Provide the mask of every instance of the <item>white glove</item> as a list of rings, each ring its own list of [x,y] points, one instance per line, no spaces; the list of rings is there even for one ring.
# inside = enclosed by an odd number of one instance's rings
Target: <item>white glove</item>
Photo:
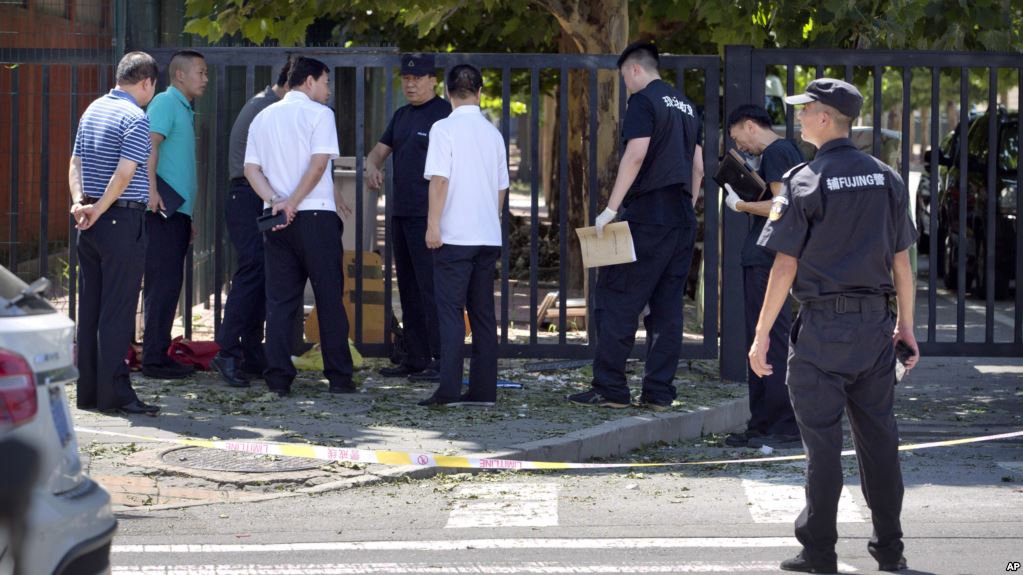
[[[738,204],[743,202],[740,198],[730,185],[726,183],[724,187],[727,193],[725,200],[727,207],[736,212],[739,212]]]
[[[613,221],[617,215],[617,212],[606,207],[605,210],[598,215],[595,221],[596,233],[598,238],[603,238],[603,230],[605,226]]]

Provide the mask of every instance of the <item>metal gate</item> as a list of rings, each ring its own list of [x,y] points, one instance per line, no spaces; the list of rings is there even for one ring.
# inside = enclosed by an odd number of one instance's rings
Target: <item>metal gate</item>
[[[567,297],[558,297],[557,339],[539,333],[537,310],[542,305],[538,272],[541,187],[540,183],[541,77],[546,74],[556,75],[558,86],[558,199],[559,261],[568,262],[569,229],[568,218],[568,99],[570,70],[584,70],[589,80],[589,110],[597,109],[598,70],[617,71],[616,56],[537,54],[465,54],[445,53],[436,55],[438,69],[468,62],[483,70],[500,72],[499,86],[484,86],[484,95],[501,95],[500,129],[507,147],[511,140],[511,89],[513,72],[527,72],[529,85],[529,149],[530,228],[528,292],[529,330],[524,342],[512,341],[509,229],[508,217],[502,219],[503,252],[500,269],[500,346],[503,357],[591,357],[592,322],[588,322],[586,342],[568,340]],[[216,196],[216,204],[205,204],[216,214],[222,214],[224,189],[227,185],[227,138],[235,114],[229,108],[228,93],[241,87],[233,85],[235,71],[244,86],[244,94],[254,94],[257,68],[271,64],[276,71],[289,55],[306,55],[320,59],[330,67],[339,122],[353,122],[355,175],[362,174],[367,148],[380,134],[367,134],[367,76],[376,69],[389,80],[401,65],[397,52],[357,49],[202,48],[209,69],[213,91],[203,99],[212,98],[214,114],[204,135],[215,159],[208,169],[214,175],[206,190],[207,197]],[[680,91],[686,92],[686,75],[697,78],[691,98],[702,105],[706,137],[704,161],[708,174],[716,170],[720,128],[719,91],[720,59],[715,56],[663,56],[661,65]],[[705,202],[703,262],[706,286],[718,285],[718,202],[713,180],[706,179],[704,192],[709,201]],[[717,314],[705,313],[696,342],[683,344],[683,358],[717,358]],[[388,201],[384,235],[384,326],[391,324],[393,270],[390,243],[390,205]],[[362,269],[364,210],[363,179],[355,177],[356,219],[355,247],[355,269]],[[214,314],[218,321],[221,315],[221,287],[226,277],[224,249],[212,250]],[[353,322],[357,345],[369,355],[387,355],[389,345],[363,343],[363,307],[355,304]],[[591,217],[597,213],[600,193],[596,170],[590,168],[586,189]],[[597,139],[588,135],[597,133],[597,114],[590,114],[587,136],[589,166],[597,163]],[[383,107],[388,119],[395,108],[394,82],[386,80]],[[705,289],[700,304],[706,310],[718,309],[717,290]],[[568,268],[562,264],[554,287],[559,294],[568,293]],[[214,246],[225,247],[222,216],[214,217]],[[149,50],[165,71],[174,49]],[[355,276],[355,301],[364,301],[363,277]],[[619,80],[619,118],[623,117],[626,101],[624,84]],[[355,82],[346,92],[338,81],[342,76]],[[645,346],[637,345],[634,357],[644,357]],[[352,111],[352,119],[342,118],[344,107]],[[338,99],[345,93],[354,100],[354,104]],[[385,192],[387,199],[392,195],[389,180]],[[592,311],[592,289],[586,307]],[[589,284],[595,283],[595,274],[590,271]]]
[[[923,190],[910,188],[911,196],[929,194],[929,211],[914,210],[928,215],[928,221],[921,226],[920,265],[928,265],[924,283],[918,280],[917,335],[923,355],[958,356],[1023,356],[1023,293],[1018,288],[1023,266],[1023,237],[1018,232],[1018,215],[1023,212],[1023,197],[1016,192],[1023,173],[1019,143],[1023,138],[1023,123],[1018,122],[1019,98],[1023,88],[1023,61],[1018,54],[866,50],[809,50],[761,49],[739,46],[725,49],[725,91],[726,111],[744,103],[765,103],[769,74],[784,74],[785,94],[800,92],[809,75],[839,77],[859,85],[867,101],[859,122],[871,128],[870,152],[894,165],[909,187],[913,146],[913,81],[929,83],[929,126],[921,120],[921,129],[929,132],[930,152],[920,148],[918,155],[927,155]],[[725,214],[723,224],[723,256],[722,357],[738,357],[739,344],[728,336],[737,333],[728,329],[742,312],[738,255],[744,231],[735,214]],[[968,128],[950,157],[939,147],[943,85],[948,85],[948,74],[958,78],[959,92],[951,107],[958,110],[950,122]],[[886,111],[895,108],[901,122],[891,127],[900,140],[894,155],[884,153]],[[784,131],[789,138],[794,135],[793,110],[788,108]],[[970,108],[996,111],[971,120]],[[1003,291],[1015,281],[1015,298],[1009,299]],[[885,100],[899,100],[899,106],[885,106]],[[983,304],[969,301],[969,295],[983,298]],[[977,91],[986,91],[986,97],[970,96]],[[1000,82],[1000,76],[1010,76],[1008,84]],[[965,189],[968,201],[958,201]],[[943,250],[952,245],[953,254]]]
[[[869,135],[866,149],[891,161],[910,184],[912,194],[930,195],[930,215],[921,244],[916,333],[924,355],[965,356],[1023,356],[1023,293],[1016,287],[1023,268],[1023,242],[1017,228],[1023,200],[1017,192],[1023,169],[1019,146],[1023,133],[1018,117],[1023,67],[1018,54],[819,50],[759,50],[737,45],[726,49],[724,60],[716,56],[663,56],[663,73],[703,109],[706,173],[713,174],[720,152],[730,145],[720,119],[737,105],[777,97],[765,87],[777,78],[780,92],[797,93],[810,78],[827,74],[854,80],[869,101],[857,127]],[[113,84],[111,59],[86,51],[40,51],[5,49],[0,60],[19,65],[0,67],[0,157],[7,165],[4,196],[0,196],[0,261],[27,279],[46,275],[68,293],[70,314],[74,315],[76,275],[74,233],[64,207],[68,143],[88,102]],[[546,285],[539,274],[541,176],[539,172],[541,118],[539,111],[545,86],[558,85],[557,149],[545,152],[559,159],[558,259],[567,261],[567,136],[568,70],[582,70],[590,86],[588,108],[596,109],[598,72],[615,70],[616,56],[537,54],[437,54],[440,68],[466,61],[490,72],[484,94],[503,97],[498,120],[507,144],[517,137],[528,152],[528,274],[520,283],[509,277],[509,249],[502,256],[500,279],[501,354],[505,356],[582,358],[591,356],[592,328],[588,321],[586,338],[569,333],[568,297],[557,298],[556,335],[544,333],[536,315],[546,289],[564,293],[568,270],[558,269],[556,280]],[[338,104],[339,125],[349,136],[357,174],[362,172],[362,159],[379,134],[366,128],[369,116],[389,118],[398,101],[393,80],[400,62],[396,50],[372,49],[204,48],[212,81],[198,108],[203,197],[201,233],[205,235],[188,267],[184,309],[211,298],[215,319],[220,318],[222,288],[229,277],[230,253],[222,218],[228,131],[241,104],[266,82],[290,54],[303,53],[322,59],[331,67],[335,87],[344,79],[346,100]],[[721,373],[726,379],[745,380],[746,354],[740,254],[747,219],[726,210],[719,215],[719,193],[711,178],[704,179],[703,291],[695,304],[707,311],[698,327],[687,331],[683,358],[722,358]],[[529,115],[524,134],[515,134],[511,101],[513,81],[525,82]],[[391,321],[392,266],[388,228],[384,232],[385,326]],[[516,341],[511,299],[519,296],[529,313],[528,330]],[[602,192],[595,170],[587,170],[586,197],[592,218]],[[586,166],[597,164],[597,139],[586,136]],[[795,137],[792,111],[788,110],[778,130]],[[368,92],[368,77],[385,78],[380,96]],[[362,177],[356,177],[356,210],[363,213]],[[366,321],[358,305],[352,321],[359,336]],[[369,355],[386,355],[387,345],[361,345]],[[165,69],[173,49],[152,50]],[[597,115],[590,115],[587,134],[597,134]],[[356,299],[364,297],[362,276],[356,277]],[[923,171],[910,165],[917,159],[930,161]],[[964,137],[952,140],[954,124],[961,126]],[[625,109],[624,87],[619,83],[619,108]],[[508,220],[502,222],[505,240],[512,233]],[[967,190],[966,201],[958,201],[958,190]],[[190,330],[191,316],[185,313],[185,329]]]

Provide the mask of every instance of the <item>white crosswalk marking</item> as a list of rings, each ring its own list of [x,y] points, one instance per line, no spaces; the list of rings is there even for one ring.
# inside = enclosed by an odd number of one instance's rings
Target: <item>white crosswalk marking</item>
[[[704,562],[696,561],[681,563],[640,563],[591,565],[553,562],[525,562],[512,565],[478,564],[461,564],[449,565],[402,563],[289,564],[283,565],[225,564],[169,566],[119,566],[113,568],[112,573],[118,575],[325,575],[404,574],[466,575],[509,574],[617,574],[747,573],[780,572],[777,562],[757,561],[729,563]],[[853,567],[840,563],[839,568],[844,573],[858,571]]]
[[[755,523],[790,523],[797,517],[805,504],[804,476],[795,474],[769,475],[765,472],[760,471],[743,474],[742,485],[749,503],[748,508]],[[839,505],[837,521],[841,523],[858,523],[866,520],[859,508],[852,499],[847,487],[843,487]]]
[[[546,527],[558,525],[558,494],[557,485],[553,483],[495,483],[463,485],[457,490],[446,528],[493,527]]]

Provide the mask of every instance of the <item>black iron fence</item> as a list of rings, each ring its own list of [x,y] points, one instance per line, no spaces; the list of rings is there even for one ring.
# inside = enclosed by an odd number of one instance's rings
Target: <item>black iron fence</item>
[[[720,152],[730,144],[721,120],[727,110],[751,101],[783,111],[778,130],[793,138],[798,130],[791,111],[771,104],[821,75],[844,77],[858,84],[868,100],[857,133],[866,149],[896,165],[914,195],[921,230],[918,335],[926,355],[1006,356],[1023,354],[1023,294],[1017,289],[1023,258],[1018,219],[1023,202],[1017,191],[1021,179],[1019,97],[1023,82],[1018,54],[879,51],[754,50],[748,47],[728,47],[723,60],[716,56],[664,56],[662,73],[701,107],[705,124],[704,160],[708,175],[714,172]],[[580,212],[571,199],[583,197],[587,222],[599,211],[610,187],[599,134],[607,132],[597,111],[611,86],[619,112],[625,110],[625,89],[615,79],[615,56],[532,54],[437,54],[439,68],[467,61],[486,71],[485,95],[501,99],[491,108],[512,156],[519,160],[519,218],[502,218],[505,246],[498,284],[501,352],[504,356],[581,358],[591,356],[592,324],[573,333],[572,296],[590,296],[595,273],[585,274],[581,288],[572,266],[571,227]],[[186,335],[192,332],[192,302],[209,305],[216,330],[233,257],[223,226],[223,199],[227,185],[227,140],[233,119],[246,99],[269,82],[288,56],[302,52],[330,65],[343,155],[354,157],[355,213],[354,270],[363,270],[367,217],[377,206],[363,191],[363,159],[401,99],[395,81],[400,59],[396,51],[355,49],[206,48],[211,83],[196,106],[201,178],[196,223],[199,236],[189,260],[182,312]],[[0,67],[0,100],[8,112],[0,114],[0,158],[7,159],[6,190],[0,199],[0,262],[27,277],[46,275],[65,288],[72,317],[75,309],[75,234],[66,213],[68,142],[87,103],[110,87],[113,66],[69,54],[68,60]],[[744,217],[719,208],[720,195],[711,178],[704,180],[700,282],[695,301],[687,300],[687,327],[683,358],[722,358],[722,376],[744,380],[746,347],[739,254],[748,223]],[[363,302],[370,300],[363,274],[356,273],[352,316],[357,344],[369,355],[387,355],[389,344],[364,341],[365,326],[379,319],[365,317]],[[391,323],[393,267],[390,252],[391,185],[387,182],[382,237],[384,326]],[[548,290],[555,294],[553,333],[545,333],[538,311],[550,304]],[[580,102],[589,112],[581,129],[570,124],[570,108]],[[518,233],[530,238],[515,259],[507,240]],[[173,49],[152,50],[165,69]],[[553,250],[555,267],[540,265],[544,251]],[[956,125],[964,135],[948,147]],[[16,61],[17,51],[2,55]]]
[[[528,252],[528,333],[514,337],[511,249],[504,249],[500,267],[500,342],[502,355],[524,357],[587,357],[592,353],[587,344],[569,341],[569,297],[557,297],[556,338],[544,337],[537,311],[542,305],[541,285],[570,296],[570,231],[569,139],[582,138],[587,146],[585,194],[590,221],[597,212],[602,185],[609,188],[611,182],[600,182],[598,176],[598,114],[590,113],[584,134],[569,134],[570,71],[584,72],[589,110],[598,109],[600,71],[616,74],[616,56],[529,54],[437,54],[437,66],[442,69],[463,61],[481,68],[493,82],[483,88],[486,96],[501,98],[496,120],[508,146],[516,139],[518,148],[524,151],[529,168],[524,180],[529,192],[528,225],[530,229]],[[389,118],[397,103],[393,79],[401,63],[395,51],[262,48],[204,48],[213,91],[204,96],[213,114],[199,131],[211,153],[206,198],[210,214],[222,214],[222,194],[227,182],[227,137],[237,109],[229,94],[252,94],[260,86],[255,79],[261,68],[271,66],[274,73],[289,55],[302,54],[318,58],[330,66],[342,147],[355,157],[355,220],[354,249],[356,270],[363,270],[363,253],[371,247],[364,244],[365,211],[377,209],[367,203],[363,179],[364,157],[380,133],[369,133],[366,120],[372,106]],[[720,120],[718,89],[720,62],[715,56],[665,56],[662,61],[666,75],[703,108],[706,134],[705,163],[709,172],[716,168]],[[540,278],[542,180],[541,171],[542,97],[552,93],[557,100],[557,116],[552,119],[558,133],[556,192],[549,195],[557,205],[544,205],[556,217],[558,262],[556,278]],[[707,202],[704,223],[703,261],[707,285],[718,284],[718,202]],[[717,358],[717,315],[709,312],[694,324],[702,333],[683,346],[683,356],[691,358]],[[384,275],[384,325],[390,325],[393,274],[390,245],[390,181],[386,187],[383,243]],[[213,308],[215,318],[220,318],[222,285],[226,277],[225,248],[211,251]],[[364,342],[364,306],[355,304],[352,318],[356,344],[369,355],[388,354],[388,345]],[[526,138],[513,137],[512,105],[514,92],[525,93],[528,121]],[[212,217],[213,245],[224,247],[223,217]],[[717,290],[703,290],[700,308],[717,310]],[[626,100],[624,86],[616,80],[618,117],[622,118]],[[355,302],[366,301],[362,275],[355,275]],[[151,51],[164,69],[174,50],[160,49]],[[507,247],[512,218],[502,219],[502,233]],[[373,78],[384,78],[378,94],[368,88]],[[717,197],[712,182],[706,185],[711,197]],[[643,356],[643,346],[637,346],[637,357]],[[592,285],[596,276],[591,272],[587,281]],[[522,88],[514,91],[516,81]]]
[[[1019,54],[927,52],[923,51],[757,50],[747,47],[730,47],[725,53],[727,109],[741,103],[771,101],[770,76],[784,77],[784,93],[796,93],[814,78],[826,76],[843,78],[858,85],[867,99],[854,137],[867,151],[893,165],[910,188],[921,239],[918,245],[918,295],[917,316],[917,335],[923,355],[958,356],[1023,356],[1023,291],[1018,289],[1023,265],[1023,237],[1018,232],[1018,217],[1023,211],[1023,199],[1017,191],[1023,174],[1019,143],[1023,137],[1023,125],[1018,120],[1019,100],[1023,87],[1023,65]],[[722,305],[723,325],[730,325],[742,296],[735,287],[740,280],[735,263],[742,236],[741,223],[726,213],[723,224],[724,247]],[[722,332],[722,358],[739,352],[738,345]],[[794,135],[793,111],[788,108],[784,131],[790,137]],[[953,138],[957,125],[962,137]]]

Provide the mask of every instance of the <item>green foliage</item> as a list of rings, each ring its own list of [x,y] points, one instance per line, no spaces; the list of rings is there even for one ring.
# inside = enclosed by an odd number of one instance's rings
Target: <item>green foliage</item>
[[[678,53],[718,53],[728,44],[748,44],[756,47],[873,49],[980,50],[1018,52],[1023,43],[1023,4],[1015,0],[731,0],[710,3],[703,0],[632,0],[629,4],[630,37],[656,40],[667,51]],[[360,46],[391,45],[407,50],[487,52],[558,52],[559,24],[541,0],[350,0],[343,2],[323,0],[186,0],[187,31],[216,42],[226,38],[242,38],[258,44],[273,40],[283,45],[300,45],[310,42]],[[564,0],[571,10],[583,10],[584,0]]]

